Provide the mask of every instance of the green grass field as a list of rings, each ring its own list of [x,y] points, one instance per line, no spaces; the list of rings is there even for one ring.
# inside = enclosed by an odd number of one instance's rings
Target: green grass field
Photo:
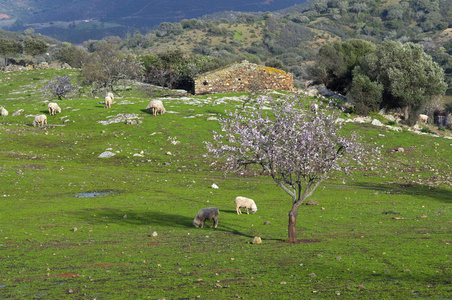
[[[311,197],[321,205],[301,207],[297,223],[298,244],[286,244],[288,217],[292,201],[270,178],[256,174],[233,175],[211,168],[203,142],[212,138],[212,130],[219,130],[219,122],[206,120],[237,106],[246,95],[218,95],[163,99],[167,114],[155,117],[145,112],[149,99],[134,86],[123,98],[117,98],[111,109],[105,109],[101,98],[81,97],[58,102],[63,111],[55,116],[48,116],[46,102],[38,90],[52,77],[65,71],[31,70],[26,72],[0,73],[0,104],[11,113],[0,121],[0,299],[233,299],[327,299],[340,297],[350,299],[450,299],[452,294],[451,262],[452,140],[407,132],[396,132],[370,125],[347,124],[344,131],[358,131],[368,146],[383,146],[380,160],[356,169],[352,176],[342,183],[343,175],[337,174],[320,186]],[[192,223],[198,209],[214,206],[220,209],[218,229],[195,228]],[[255,199],[258,213],[237,215],[233,201],[239,195]],[[106,125],[97,122],[125,113],[138,115],[143,124],[129,126],[124,122]],[[46,113],[50,127],[40,129],[30,125],[37,113]],[[117,155],[109,158],[98,158],[107,149]],[[262,237],[263,244],[252,244],[254,236]],[[25,109],[21,116],[10,116],[17,109]],[[404,147],[404,152],[390,151],[396,147]],[[210,188],[214,182],[220,189]]]

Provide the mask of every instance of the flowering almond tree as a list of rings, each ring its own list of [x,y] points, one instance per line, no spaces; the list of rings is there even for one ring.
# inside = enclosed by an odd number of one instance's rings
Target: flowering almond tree
[[[208,151],[218,160],[226,159],[226,167],[228,171],[236,171],[248,165],[260,165],[273,179],[292,199],[292,207],[289,213],[289,222],[288,226],[289,242],[293,243],[297,242],[296,231],[296,222],[299,208],[302,204],[328,176],[333,171],[348,171],[350,162],[360,164],[364,153],[363,147],[358,143],[355,135],[339,135],[342,125],[336,121],[340,112],[331,105],[318,109],[310,109],[306,106],[305,99],[293,97],[277,100],[270,98],[260,97],[253,106],[231,112],[227,112],[227,116],[220,119],[220,123],[223,134],[214,132],[214,142],[206,142]]]
[[[57,97],[59,101],[60,100],[67,94],[73,90],[78,88],[78,86],[74,85],[72,85],[71,80],[70,76],[69,78],[66,74],[62,76],[57,76],[50,80],[48,84],[42,87],[41,90],[46,96],[53,97]]]

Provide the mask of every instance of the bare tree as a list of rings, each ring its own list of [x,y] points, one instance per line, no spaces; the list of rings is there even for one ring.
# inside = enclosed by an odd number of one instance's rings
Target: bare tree
[[[117,46],[111,45],[105,42],[101,42],[97,47],[95,52],[92,53],[88,62],[81,68],[81,75],[83,83],[93,86],[93,90],[100,90],[104,89],[110,91],[114,91],[114,85],[120,83],[123,85],[123,97],[125,92],[126,82],[128,80],[136,79],[142,74],[143,70],[141,61],[138,56],[131,54],[125,54],[120,51]]]
[[[253,106],[233,112],[228,112],[226,117],[220,119],[221,130],[224,134],[214,132],[214,142],[206,142],[208,151],[219,161],[225,162],[228,171],[236,171],[248,165],[260,165],[285,192],[291,197],[292,207],[289,213],[289,242],[293,243],[297,242],[296,233],[296,222],[299,207],[333,171],[341,171],[348,172],[350,163],[360,163],[365,152],[355,135],[344,136],[340,134],[341,125],[336,122],[339,112],[333,105],[320,106],[317,113],[311,111],[304,98],[292,97],[276,100],[266,97],[259,97]],[[264,109],[271,105],[271,112]]]

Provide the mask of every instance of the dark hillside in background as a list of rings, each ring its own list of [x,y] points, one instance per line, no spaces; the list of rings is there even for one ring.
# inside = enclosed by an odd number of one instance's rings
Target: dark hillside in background
[[[226,11],[257,12],[276,11],[307,2],[306,0],[199,0],[195,1],[187,0],[70,0],[61,1],[53,0],[34,1],[30,0],[26,1],[3,0],[0,6],[0,13],[7,16],[0,20],[0,27],[7,30],[20,31],[32,27],[36,32],[52,36],[64,41],[79,42],[89,39],[98,39],[103,36],[112,35],[124,36],[128,32],[132,32],[136,29],[143,30],[148,30],[163,22],[178,22],[184,19],[198,18],[204,15]]]

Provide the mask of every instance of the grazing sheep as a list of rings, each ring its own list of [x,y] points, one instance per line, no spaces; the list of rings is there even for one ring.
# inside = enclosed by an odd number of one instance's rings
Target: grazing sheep
[[[318,104],[312,103],[314,104],[311,104],[310,108],[312,112],[315,112],[313,113],[317,114],[319,110],[319,108]]]
[[[37,116],[36,116],[33,122],[33,125],[34,127],[38,125],[43,126],[45,124],[47,124],[47,119],[46,115],[39,115]]]
[[[112,100],[113,99],[107,96],[106,98],[105,96],[105,108],[111,108]]]
[[[1,112],[1,116],[3,117],[8,116],[9,113],[8,112],[4,107],[0,107]]]
[[[55,112],[61,113],[61,109],[57,103],[49,103],[48,106],[49,113],[50,115],[54,115],[57,113]]]
[[[254,200],[245,197],[237,196],[234,201],[236,204],[236,210],[238,214],[242,214],[241,209],[241,207],[246,208],[247,212],[248,215],[250,210],[254,213],[256,213],[257,209],[257,207],[254,201]]]
[[[217,228],[218,223],[218,219],[217,218],[219,214],[219,210],[217,208],[213,207],[208,207],[210,208],[206,208],[199,210],[193,222],[193,224],[197,229],[201,223],[201,228],[205,227],[205,221],[208,220],[213,220],[213,228]]]
[[[424,114],[420,114],[419,117],[419,121],[425,124],[427,124],[428,118],[428,116]]]
[[[146,109],[148,113],[152,110],[153,115],[155,116],[160,112],[161,115],[163,115],[166,111],[163,105],[162,101],[158,100],[152,100],[148,105],[146,108]]]

